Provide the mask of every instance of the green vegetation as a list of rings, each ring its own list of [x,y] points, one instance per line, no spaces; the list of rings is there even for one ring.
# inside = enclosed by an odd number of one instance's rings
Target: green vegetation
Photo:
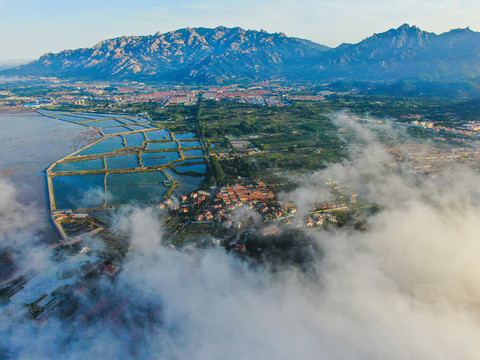
[[[215,185],[223,185],[226,183],[226,179],[224,171],[217,158],[214,154],[213,156],[210,156],[210,160],[208,164],[207,165],[207,170],[206,177],[205,181],[208,186]]]
[[[175,132],[182,131],[193,131],[197,133],[208,159],[205,186],[221,185],[235,181],[240,177],[252,179],[281,173],[288,169],[299,172],[306,172],[321,168],[328,164],[340,161],[347,156],[344,143],[349,135],[343,132],[331,121],[330,114],[336,111],[346,110],[363,117],[368,116],[391,119],[395,122],[409,122],[415,119],[435,122],[436,125],[453,126],[462,123],[452,112],[450,106],[459,101],[433,97],[403,97],[372,95],[341,94],[329,96],[326,101],[316,102],[292,101],[289,107],[270,107],[236,102],[200,100],[196,106],[174,106],[162,107],[161,103],[152,102],[123,105],[123,112],[142,113],[147,112],[154,123],[161,127],[167,127]],[[418,128],[408,128],[408,132],[415,137],[434,138],[439,135],[431,131]],[[448,140],[450,134],[439,134]],[[110,108],[112,112],[120,109]]]
[[[16,93],[20,95],[35,95],[43,91],[53,98],[62,91],[69,95],[86,97],[86,106],[64,105],[56,110],[65,110],[136,114],[146,114],[153,124],[170,129],[174,132],[196,132],[206,156],[207,171],[204,186],[220,185],[233,182],[241,178],[254,178],[277,175],[291,170],[301,173],[309,172],[341,160],[347,156],[345,144],[352,140],[346,130],[337,128],[330,115],[338,111],[347,111],[363,118],[369,116],[381,119],[389,118],[392,122],[407,123],[418,121],[433,122],[436,127],[441,126],[460,129],[465,120],[472,120],[480,118],[477,99],[462,103],[459,97],[447,97],[448,89],[442,96],[435,93],[416,94],[410,90],[430,87],[433,83],[425,79],[420,81],[407,80],[395,84],[364,82],[338,82],[327,85],[309,86],[299,86],[290,90],[289,94],[305,94],[318,95],[319,91],[334,91],[323,101],[311,101],[289,100],[287,107],[271,107],[240,102],[204,100],[200,94],[198,104],[187,106],[180,105],[166,106],[160,101],[128,102],[124,103],[88,98],[89,90],[81,87],[42,83],[32,86],[28,84],[17,84]],[[406,127],[407,133],[415,138],[428,138],[434,141],[442,140],[444,144],[452,143],[463,135],[449,131],[424,129],[420,127]],[[103,89],[109,97],[119,93],[120,85],[113,84]],[[129,89],[134,94],[142,94],[142,85],[137,88]],[[10,90],[10,84],[4,88]]]
[[[219,155],[219,159],[211,156],[210,173],[219,183],[230,182],[240,177],[255,178],[287,169],[301,171],[318,169],[327,163],[339,161],[347,155],[343,149],[344,145],[338,136],[338,129],[326,115],[329,110],[325,109],[322,103],[298,103],[288,107],[268,107],[238,103],[203,101],[201,120],[201,128],[207,141],[215,144],[215,148],[210,151]],[[245,140],[248,145],[245,149],[234,148],[231,143],[239,138]]]

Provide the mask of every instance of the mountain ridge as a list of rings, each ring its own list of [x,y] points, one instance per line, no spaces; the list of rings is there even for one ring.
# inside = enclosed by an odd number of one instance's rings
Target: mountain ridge
[[[92,47],[45,54],[37,60],[25,65],[0,72],[4,75],[50,76],[107,80],[127,80],[160,81],[183,83],[220,83],[230,81],[247,81],[281,79],[293,81],[317,81],[343,79],[362,80],[395,80],[411,77],[462,79],[480,76],[480,33],[468,29],[454,29],[438,35],[404,23],[398,28],[375,34],[355,44],[342,44],[334,49],[305,39],[289,37],[284,34],[220,26],[215,28],[185,28],[168,32],[141,36],[124,36],[101,41]]]

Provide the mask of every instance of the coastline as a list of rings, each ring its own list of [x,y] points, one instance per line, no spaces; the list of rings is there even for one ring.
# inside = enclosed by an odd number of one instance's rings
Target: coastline
[[[41,214],[41,221],[47,225],[40,236],[45,243],[53,243],[58,241],[61,237],[54,224],[51,220],[51,214],[49,201],[48,182],[46,171],[53,161],[84,146],[84,142],[90,142],[91,136],[87,128],[73,127],[67,123],[41,116],[34,109],[23,107],[0,107],[0,117],[2,128],[0,136],[0,176],[16,187],[17,193],[16,197],[17,201],[33,208]]]
[[[8,106],[0,106],[0,115],[12,115],[24,113],[35,112],[35,109],[29,108],[27,108],[23,106],[18,106],[12,107]]]

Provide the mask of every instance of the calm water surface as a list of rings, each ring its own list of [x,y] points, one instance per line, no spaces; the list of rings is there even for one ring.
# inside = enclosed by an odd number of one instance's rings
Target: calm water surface
[[[27,112],[18,114],[0,114],[0,171],[0,175],[15,185],[19,192],[19,201],[44,210],[45,223],[49,218],[46,189],[46,176],[44,170],[54,162],[89,144],[100,137],[97,131],[88,128],[46,117],[33,112]],[[56,231],[51,232],[57,237]]]
[[[45,170],[53,163],[88,145],[100,138],[99,132],[87,126],[82,126],[41,115],[34,112],[11,114],[0,114],[0,175],[15,185],[19,193],[19,201],[42,210],[45,222],[51,225],[45,236],[56,242],[59,237],[54,227],[50,222]],[[160,172],[134,174],[107,175],[107,203],[114,204],[136,203],[161,199],[168,189],[162,184],[166,177]],[[89,175],[85,176],[63,176],[54,178],[53,182],[58,208],[73,208],[102,205],[105,198],[103,183],[104,175]],[[123,147],[123,137],[117,136],[105,140],[83,151],[81,155],[106,153]],[[185,193],[195,190],[203,179],[189,176],[180,176],[172,171],[166,170],[169,175],[181,183],[175,193]],[[179,158],[176,151],[153,154],[141,154],[145,166],[156,166]],[[107,158],[107,166],[114,168],[137,167],[138,163],[135,156],[123,156],[116,158]],[[125,135],[127,146],[140,146],[146,139],[142,134]],[[147,133],[151,140],[171,139],[170,133],[164,129]],[[194,138],[194,133],[183,133],[175,137],[181,140]],[[86,116],[91,119],[105,119],[111,115],[89,114]],[[150,146],[161,149],[173,146],[174,142],[165,144],[150,144]],[[204,164],[181,169],[202,171]],[[127,127],[112,128],[113,133],[119,131],[128,131]],[[202,151],[187,152],[191,155],[203,156]],[[78,121],[72,115],[67,120]],[[75,165],[90,165],[90,161]],[[72,164],[63,164],[62,166],[72,166]],[[115,123],[107,120],[109,125]],[[192,141],[189,145],[197,144]]]
[[[177,167],[176,170],[181,173],[189,172],[193,172],[201,174],[204,174],[206,171],[206,165],[204,164],[196,164],[196,165]]]
[[[149,140],[153,141],[160,140],[167,140],[167,139],[171,140],[171,136],[169,132],[167,130],[163,129],[164,130],[160,130],[150,131],[145,133]]]
[[[123,138],[120,136],[111,137],[105,138],[97,143],[92,145],[75,155],[87,155],[102,154],[112,152],[116,150],[124,148],[123,142]]]
[[[143,133],[133,133],[135,134],[123,135],[124,139],[125,138],[127,148],[128,147],[141,147],[144,141],[145,142],[146,141],[145,137]]]
[[[178,146],[176,142],[166,142],[164,143],[148,143],[147,150],[159,150],[170,149],[174,149],[178,148]]]
[[[195,134],[190,132],[185,132],[187,133],[175,133],[175,135],[174,135],[176,140],[186,140],[195,138]]]

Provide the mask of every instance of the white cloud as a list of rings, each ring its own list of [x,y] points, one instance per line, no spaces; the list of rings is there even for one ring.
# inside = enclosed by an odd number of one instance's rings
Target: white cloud
[[[375,133],[358,127],[344,114],[339,114],[336,119],[349,128],[367,145],[343,164],[330,167],[310,179],[307,190],[311,193],[323,186],[324,180],[333,176],[358,187],[368,178],[371,186],[365,187],[364,195],[375,199],[385,209],[370,219],[367,230],[362,232],[343,230],[316,233],[313,240],[323,248],[322,255],[314,254],[311,270],[306,272],[290,267],[271,272],[262,267],[253,267],[238,258],[219,249],[182,252],[159,246],[163,233],[154,210],[144,209],[126,213],[118,225],[130,235],[133,247],[115,284],[102,284],[103,299],[95,300],[93,307],[109,306],[87,322],[81,316],[61,322],[51,319],[38,328],[36,323],[18,321],[15,316],[0,314],[0,329],[4,335],[0,340],[0,350],[19,358],[58,357],[73,359],[92,358],[106,355],[114,358],[215,359],[417,359],[477,359],[480,352],[479,284],[480,270],[477,257],[479,252],[480,182],[477,174],[468,172],[442,175],[434,181],[424,178],[414,178],[407,172],[388,173],[384,167],[390,160],[375,141]],[[372,151],[381,157],[371,158]]]

